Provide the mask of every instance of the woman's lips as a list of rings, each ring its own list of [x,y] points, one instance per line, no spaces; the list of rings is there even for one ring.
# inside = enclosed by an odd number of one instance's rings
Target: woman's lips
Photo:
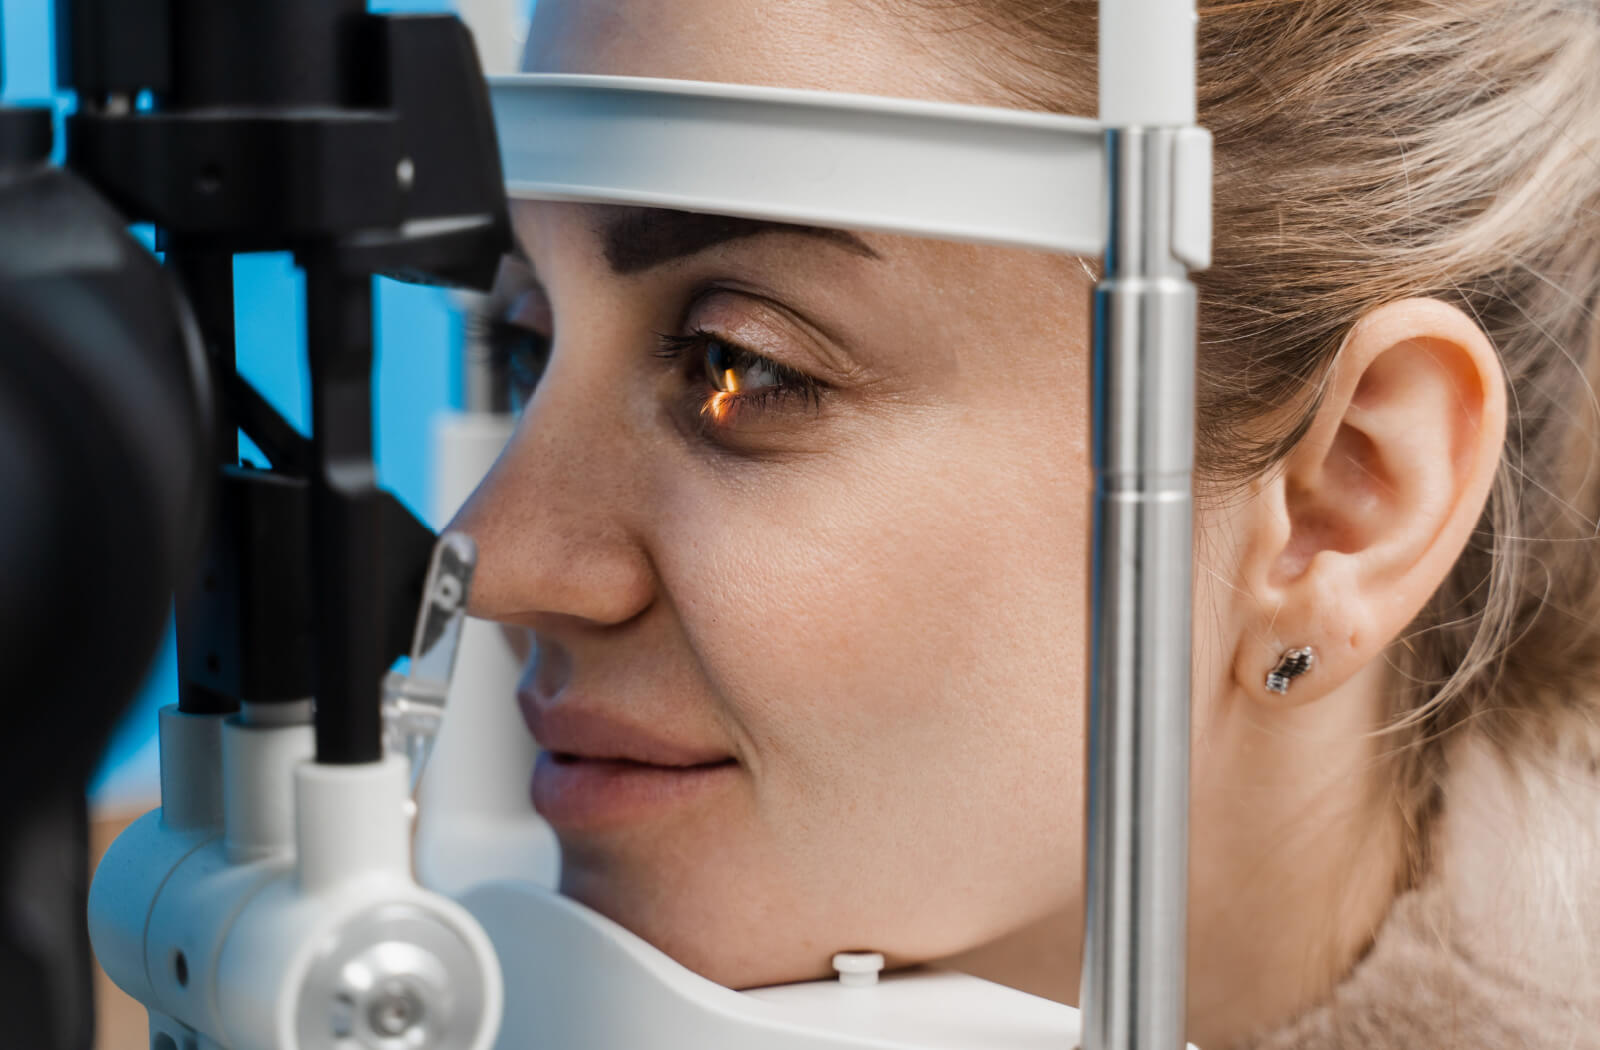
[[[661,814],[665,810],[706,797],[707,793],[727,787],[740,769],[734,758],[697,765],[658,765],[619,759],[595,759],[547,750],[539,754],[530,788],[534,808],[558,831],[598,831],[627,825]]]
[[[591,831],[624,825],[647,818],[730,784],[740,764],[724,750],[672,739],[636,723],[568,702],[545,707],[530,693],[519,693],[518,700],[525,721],[541,749],[531,784],[533,807],[559,831]]]

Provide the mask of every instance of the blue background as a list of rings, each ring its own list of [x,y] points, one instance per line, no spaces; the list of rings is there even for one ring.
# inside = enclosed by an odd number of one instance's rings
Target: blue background
[[[432,418],[457,400],[460,327],[447,292],[378,280],[376,288],[376,444],[380,481],[426,519]],[[309,412],[304,346],[303,281],[287,254],[240,256],[235,265],[238,367],[287,418],[303,429]],[[177,698],[176,647],[170,630],[143,689],[116,732],[91,790],[98,804],[154,800],[158,769],[155,743],[156,711]],[[4,98],[7,103],[53,102],[60,111],[69,104],[54,91],[53,4],[48,0],[4,0]],[[376,0],[368,5],[375,11],[438,11],[452,9],[449,0]]]

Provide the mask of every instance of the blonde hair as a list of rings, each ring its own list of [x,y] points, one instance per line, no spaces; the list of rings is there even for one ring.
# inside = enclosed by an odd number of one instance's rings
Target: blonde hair
[[[1358,317],[1386,301],[1429,295],[1456,304],[1478,320],[1501,356],[1512,414],[1505,456],[1477,532],[1438,592],[1393,647],[1392,763],[1400,802],[1413,829],[1411,879],[1425,866],[1425,830],[1436,807],[1446,739],[1471,724],[1505,747],[1548,737],[1574,714],[1591,725],[1600,720],[1600,549],[1595,542],[1600,504],[1600,410],[1594,391],[1600,345],[1600,9],[1596,0],[1237,0],[1200,4],[1200,110],[1217,146],[1215,265],[1197,278],[1201,296],[1200,459],[1204,482],[1221,489],[1271,470],[1306,431],[1331,364]],[[991,76],[1028,108],[1094,113],[1096,2],[1088,0],[920,0],[993,44],[980,58]]]

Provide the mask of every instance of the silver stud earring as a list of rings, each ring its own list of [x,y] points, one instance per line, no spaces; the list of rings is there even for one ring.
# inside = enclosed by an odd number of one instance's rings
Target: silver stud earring
[[[1315,651],[1309,646],[1289,650],[1282,656],[1278,664],[1267,674],[1265,685],[1268,691],[1280,695],[1285,694],[1293,680],[1310,671],[1315,663]]]

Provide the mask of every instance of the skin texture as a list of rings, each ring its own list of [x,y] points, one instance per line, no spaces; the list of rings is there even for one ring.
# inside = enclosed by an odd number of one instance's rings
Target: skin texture
[[[693,969],[735,988],[824,976],[835,950],[879,949],[894,966],[932,960],[1074,1003],[1082,922],[1083,700],[1087,666],[1089,278],[1079,260],[863,233],[875,257],[814,237],[771,231],[725,241],[663,265],[618,274],[606,245],[621,221],[648,231],[650,215],[590,205],[520,202],[513,216],[534,277],[510,319],[553,337],[548,365],[507,451],[456,522],[480,544],[473,612],[527,631],[533,648],[523,693],[539,708],[593,711],[738,764],[714,789],[635,818],[560,827],[563,891],[632,928]],[[1351,333],[1310,434],[1279,473],[1207,501],[1197,520],[1194,804],[1192,808],[1190,1038],[1219,1047],[1317,1002],[1366,946],[1394,894],[1402,841],[1378,765],[1385,649],[1421,606],[1462,548],[1487,492],[1505,428],[1499,366],[1485,337],[1462,313],[1434,301],[1381,305]],[[971,66],[961,39],[847,0],[749,4],[738,0],[540,0],[528,68],[758,83],[974,102],[1003,101]],[[824,383],[815,400],[785,396],[714,422],[702,353],[663,360],[658,336],[707,331]],[[1314,645],[1319,665],[1282,697],[1265,692],[1264,676],[1287,647]]]

